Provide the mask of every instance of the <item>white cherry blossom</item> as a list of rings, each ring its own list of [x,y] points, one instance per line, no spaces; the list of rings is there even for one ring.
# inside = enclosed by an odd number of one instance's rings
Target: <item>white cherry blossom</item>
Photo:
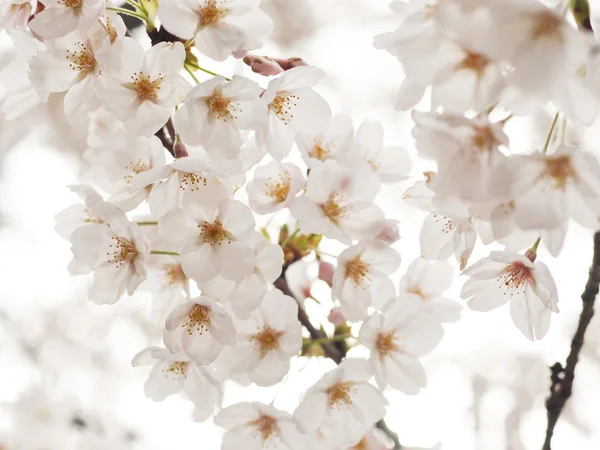
[[[182,352],[195,363],[207,365],[215,361],[219,355],[224,345],[233,345],[236,341],[236,329],[231,318],[225,309],[218,303],[206,297],[195,297],[177,307],[167,316],[163,338],[166,346],[174,353]]]
[[[253,179],[246,186],[249,198],[249,206],[256,212],[260,214],[265,214],[274,212],[288,206],[305,184],[305,180],[303,175],[299,168],[295,165],[290,163],[282,163],[273,161],[265,165],[257,167]]]
[[[419,393],[420,389],[426,387],[426,374],[418,358],[430,352],[441,340],[443,336],[443,329],[438,319],[428,314],[419,313],[420,298],[413,294],[404,294],[396,299],[392,299],[386,304],[381,312],[376,312],[363,323],[359,335],[360,343],[372,351],[369,361],[375,374],[375,378],[380,389],[384,389],[388,384],[406,394],[413,395]]]
[[[326,161],[325,163],[311,170],[307,180],[306,195],[298,198],[290,205],[290,210],[294,217],[299,220],[301,230],[306,233],[317,233],[344,243],[349,243],[354,239],[367,239],[376,236],[383,227],[383,213],[379,207],[372,203],[381,183],[375,173],[359,168],[347,168],[334,161]]]
[[[162,401],[168,396],[181,393],[192,401],[196,407],[206,415],[211,413],[222,404],[222,388],[215,380],[208,368],[192,362],[182,353],[175,354],[164,348],[156,347],[150,347],[136,354],[132,361],[132,366],[137,367],[144,365],[153,365],[144,387],[145,395],[156,402]]]
[[[381,391],[367,382],[374,374],[368,367],[366,361],[361,359],[346,359],[335,369],[328,372],[308,390],[304,398],[295,411],[294,417],[300,429],[306,433],[320,433],[333,448],[351,447],[359,442],[365,433],[371,429],[374,423],[381,419],[385,413],[386,400]]]
[[[273,450],[304,450],[311,448],[306,436],[299,432],[293,418],[289,413],[279,410],[272,406],[256,402],[250,403],[238,403],[223,409],[214,418],[215,424],[227,430],[223,438],[222,450],[237,450],[241,448],[252,450],[268,449]]]
[[[318,130],[331,118],[331,109],[323,97],[314,91],[313,87],[324,77],[325,73],[318,68],[307,66],[298,66],[286,71],[276,79],[270,81],[268,87],[262,95],[262,99],[268,106],[268,121],[256,132],[257,144],[266,148],[274,159],[280,160],[288,155],[293,144],[297,132],[309,134]]]
[[[465,270],[463,274],[470,277],[463,286],[461,293],[462,298],[468,300],[469,308],[476,311],[488,311],[501,306],[510,301],[510,311],[513,321],[519,330],[530,340],[540,339],[544,337],[548,330],[552,311],[558,313],[558,292],[552,276],[546,265],[541,262],[533,262],[534,256],[525,256],[514,253],[493,251],[488,257],[484,258]]]
[[[265,296],[257,311],[251,314],[248,320],[237,323],[238,333],[236,337],[235,353],[238,359],[237,371],[247,373],[250,380],[260,386],[271,386],[282,380],[290,369],[290,359],[301,351],[302,343],[302,327],[298,319],[298,303],[291,297],[285,295],[280,291],[275,289],[268,292]]]
[[[190,90],[184,99],[184,103],[177,111],[174,117],[174,124],[177,131],[185,142],[192,145],[202,145],[211,154],[222,153],[228,158],[238,158],[242,144],[241,129],[254,129],[267,118],[267,107],[260,98],[262,90],[256,82],[241,76],[234,76],[231,81],[226,81],[224,77],[217,76],[205,82],[200,83]]]
[[[104,11],[105,7],[105,0],[39,0],[45,7],[41,12],[37,13],[35,17],[29,22],[29,26],[32,31],[45,39],[64,36],[71,32],[78,30],[83,33],[93,26]]]
[[[351,150],[354,139],[354,131],[351,118],[345,114],[341,113],[333,116],[328,124],[321,130],[312,134],[297,133],[296,137],[296,141],[304,161],[307,165],[311,169],[322,162],[331,159],[339,160],[344,159],[345,155]]]
[[[189,83],[180,75],[186,55],[183,44],[179,42],[172,43],[162,42],[152,46],[146,53],[137,41],[126,37],[115,42],[108,54],[104,74],[100,79],[98,94],[104,107],[117,115],[123,122],[128,131],[140,135],[150,136],[163,127],[172,114],[174,107],[181,103],[189,88]]]
[[[274,25],[268,15],[258,8],[261,0],[170,0],[161,2],[159,6],[159,18],[164,27],[171,33],[184,40],[194,38],[196,48],[203,54],[217,61],[223,61],[235,51],[251,50],[262,46],[262,38],[269,34]]]
[[[368,308],[372,306],[374,299],[381,298],[388,298],[394,296],[394,286],[389,276],[400,266],[400,255],[385,242],[378,240],[362,241],[358,244],[347,248],[338,256],[338,264],[333,277],[331,294],[333,299],[339,299],[342,313],[350,321],[362,320],[368,318]]]
[[[250,209],[240,202],[227,199],[222,200],[218,207],[204,205],[198,195],[183,197],[183,209],[173,209],[159,219],[159,233],[165,239],[171,241],[181,249],[181,263],[186,275],[199,282],[208,281],[219,275],[229,280],[239,281],[251,274],[256,264],[254,251],[250,239],[254,230],[255,222]]]

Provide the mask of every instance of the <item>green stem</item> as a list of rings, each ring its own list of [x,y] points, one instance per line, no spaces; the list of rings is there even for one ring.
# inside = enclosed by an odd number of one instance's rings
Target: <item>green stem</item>
[[[176,252],[167,251],[159,250],[151,250],[150,253],[152,255],[164,255],[179,256],[180,254]]]
[[[554,117],[544,145],[542,153],[546,154],[553,134],[559,117],[559,112],[557,112]]]
[[[312,340],[311,339],[310,344],[321,344],[329,342],[342,341],[348,338],[353,337],[351,333],[342,333],[344,334],[339,334],[332,337],[325,337],[317,339]]]
[[[143,226],[158,225],[158,222],[156,221],[140,221],[135,223],[139,226]]]
[[[299,233],[300,229],[297,229],[290,235],[281,243],[281,247],[284,248],[285,248],[290,241]]]
[[[189,64],[185,64],[184,67],[185,69],[192,78],[198,85],[199,81],[196,76],[195,76],[193,72],[188,65]]]
[[[147,15],[147,11],[145,9],[142,4],[135,2],[137,1],[131,0],[125,0],[126,4],[127,3],[136,9],[136,11],[138,10]]]
[[[195,41],[195,37],[192,37],[184,43],[184,47],[187,48],[191,47],[194,43]]]
[[[121,8],[108,6],[107,5],[106,9],[112,11],[125,15],[127,15],[138,18],[146,23],[147,23],[147,18],[140,14],[136,12],[129,10]]]
[[[194,69],[202,71],[213,76],[220,76],[224,78],[228,81],[231,81],[231,78],[226,77],[217,73],[204,68],[194,63],[188,61],[187,63],[186,61],[186,65]]]

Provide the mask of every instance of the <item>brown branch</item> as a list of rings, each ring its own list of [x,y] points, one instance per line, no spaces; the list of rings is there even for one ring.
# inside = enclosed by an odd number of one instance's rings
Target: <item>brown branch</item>
[[[594,303],[600,287],[600,232],[595,232],[594,240],[593,260],[584,292],[581,297],[583,302],[583,306],[576,332],[572,340],[571,349],[564,367],[558,362],[551,367],[551,380],[550,395],[546,401],[548,423],[543,450],[551,450],[551,441],[557,421],[567,401],[571,395],[575,374],[575,370],[584,341],[585,332],[594,314]]]

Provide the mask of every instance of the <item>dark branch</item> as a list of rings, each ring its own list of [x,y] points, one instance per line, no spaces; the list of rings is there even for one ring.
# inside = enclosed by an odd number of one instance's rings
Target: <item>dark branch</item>
[[[581,297],[583,302],[583,306],[576,332],[572,340],[571,349],[564,367],[558,362],[551,367],[551,380],[550,395],[546,401],[548,423],[543,450],[551,450],[551,441],[557,421],[567,401],[571,395],[575,374],[575,370],[584,341],[585,332],[594,314],[594,302],[599,291],[600,281],[600,232],[596,232],[594,236],[594,243],[593,260],[584,292]]]

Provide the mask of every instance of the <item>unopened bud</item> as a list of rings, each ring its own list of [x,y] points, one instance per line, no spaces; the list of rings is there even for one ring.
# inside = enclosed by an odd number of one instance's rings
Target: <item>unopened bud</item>
[[[335,307],[330,312],[328,316],[328,321],[334,325],[339,326],[344,324],[346,320],[344,316],[339,308]]]
[[[319,264],[318,279],[325,281],[331,288],[332,284],[333,276],[335,271],[335,267],[330,263],[320,260]]]
[[[295,67],[302,66],[307,66],[307,64],[302,58],[296,57],[291,57],[293,58],[283,59],[274,59],[275,62],[285,71],[289,70]]]
[[[375,238],[385,242],[389,244],[393,244],[400,239],[399,228],[398,230],[399,221],[394,219],[388,219],[383,221],[383,227],[379,234]]]
[[[176,158],[180,158],[189,156],[186,146],[182,143],[178,142],[174,145],[173,150],[173,156]]]
[[[232,56],[237,59],[239,59],[244,58],[247,54],[247,50],[237,50],[233,52],[232,51]]]
[[[243,58],[243,62],[247,65],[251,67],[252,71],[261,75],[266,76],[270,76],[277,75],[283,72],[282,68],[277,62],[272,59],[265,56],[260,56],[248,55]]]
[[[537,253],[535,249],[531,248],[525,252],[525,255],[532,263],[535,262],[535,261],[537,257]]]

